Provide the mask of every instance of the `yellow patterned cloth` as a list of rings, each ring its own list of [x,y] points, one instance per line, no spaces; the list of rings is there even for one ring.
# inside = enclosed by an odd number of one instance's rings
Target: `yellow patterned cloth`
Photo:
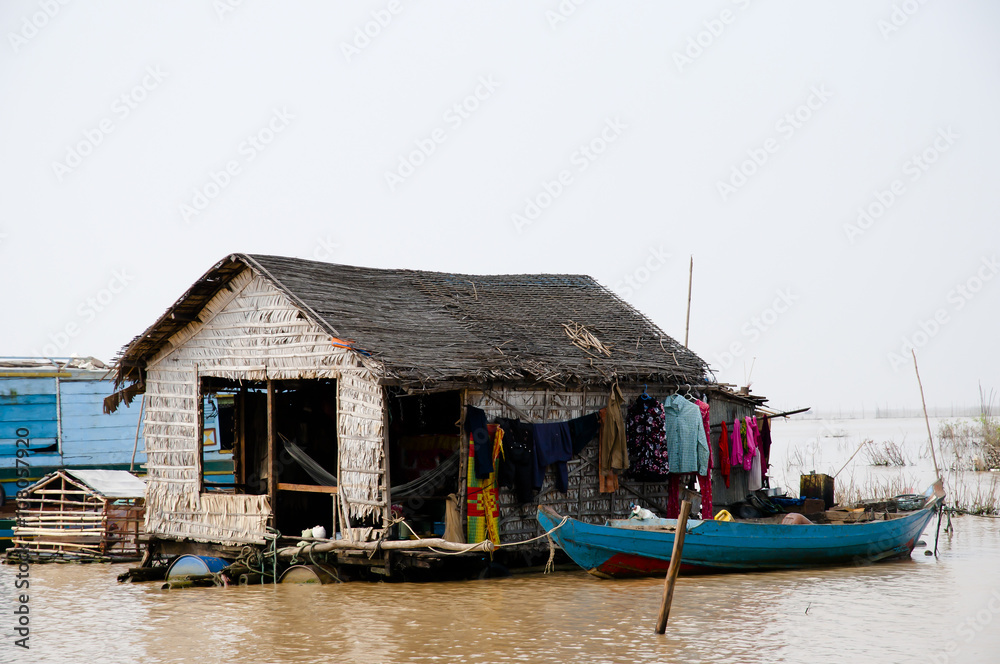
[[[478,480],[475,475],[475,450],[471,435],[469,442],[469,457],[467,467],[467,543],[477,543],[488,539],[495,544],[499,544],[499,531],[498,524],[499,510],[496,480],[496,458],[502,451],[502,430],[494,425],[489,425],[488,429],[494,438],[493,454],[494,470],[486,479]]]

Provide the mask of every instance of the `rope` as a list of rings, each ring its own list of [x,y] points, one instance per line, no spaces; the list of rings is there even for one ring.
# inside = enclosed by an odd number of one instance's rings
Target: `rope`
[[[551,542],[550,534],[556,531],[568,522],[570,518],[569,516],[565,516],[560,523],[541,535],[525,540],[503,544],[495,545],[499,548],[526,544],[540,539],[547,536]]]

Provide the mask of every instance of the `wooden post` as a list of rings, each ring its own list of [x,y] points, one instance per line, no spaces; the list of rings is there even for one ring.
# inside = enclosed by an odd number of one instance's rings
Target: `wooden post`
[[[656,629],[657,634],[664,634],[672,601],[676,580],[679,573],[686,530],[686,525],[691,508],[691,501],[683,500],[681,504],[681,508],[675,533],[674,544],[664,588]]]
[[[923,409],[925,417],[925,421],[928,433],[930,447],[937,477],[937,480],[941,478],[940,470],[936,458],[926,406],[922,384],[920,380],[918,367],[917,366],[917,360],[915,354],[915,350],[911,349],[911,353],[913,357],[916,375],[921,396]]]
[[[235,419],[237,431],[235,444],[239,447],[234,453],[234,463],[238,464],[236,480],[242,487],[242,493],[248,493],[248,488],[246,485],[248,476],[246,462],[247,462],[246,451],[246,386],[241,386],[236,399],[236,415]]]
[[[267,378],[267,399],[266,403],[267,423],[267,457],[268,479],[267,485],[269,500],[271,508],[271,526],[277,528],[276,524],[277,468],[277,454],[276,450],[274,392],[273,379]]]

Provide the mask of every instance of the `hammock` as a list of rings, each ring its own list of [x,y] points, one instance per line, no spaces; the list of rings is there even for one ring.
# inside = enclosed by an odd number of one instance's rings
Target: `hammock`
[[[314,460],[299,447],[283,435],[279,433],[281,439],[287,452],[310,476],[314,481],[324,486],[337,486],[337,480],[336,476],[330,473]]]
[[[436,468],[416,479],[404,484],[392,487],[391,495],[394,500],[398,498],[402,499],[419,493],[437,484],[442,477],[457,471],[460,457],[459,452],[455,453],[443,462]],[[337,478],[313,459],[302,449],[283,435],[278,433],[288,454],[307,472],[314,481],[324,486],[337,486]]]
[[[435,468],[416,479],[404,484],[392,487],[391,492],[391,497],[393,501],[416,495],[439,484],[440,479],[449,474],[456,473],[460,458],[460,453],[456,452]]]

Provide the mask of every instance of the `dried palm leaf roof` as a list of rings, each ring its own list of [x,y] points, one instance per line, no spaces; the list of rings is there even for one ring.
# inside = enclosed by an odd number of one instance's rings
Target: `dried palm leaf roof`
[[[141,382],[144,365],[172,335],[197,318],[205,303],[234,276],[248,267],[284,293],[306,316],[331,335],[381,363],[385,381],[413,389],[450,382],[462,383],[513,382],[561,384],[605,383],[616,378],[655,382],[700,384],[706,382],[706,362],[668,336],[647,317],[589,276],[545,274],[511,275],[470,275],[420,271],[365,268],[276,256],[232,254],[213,266],[152,326],[126,346],[116,360],[118,385]]]

